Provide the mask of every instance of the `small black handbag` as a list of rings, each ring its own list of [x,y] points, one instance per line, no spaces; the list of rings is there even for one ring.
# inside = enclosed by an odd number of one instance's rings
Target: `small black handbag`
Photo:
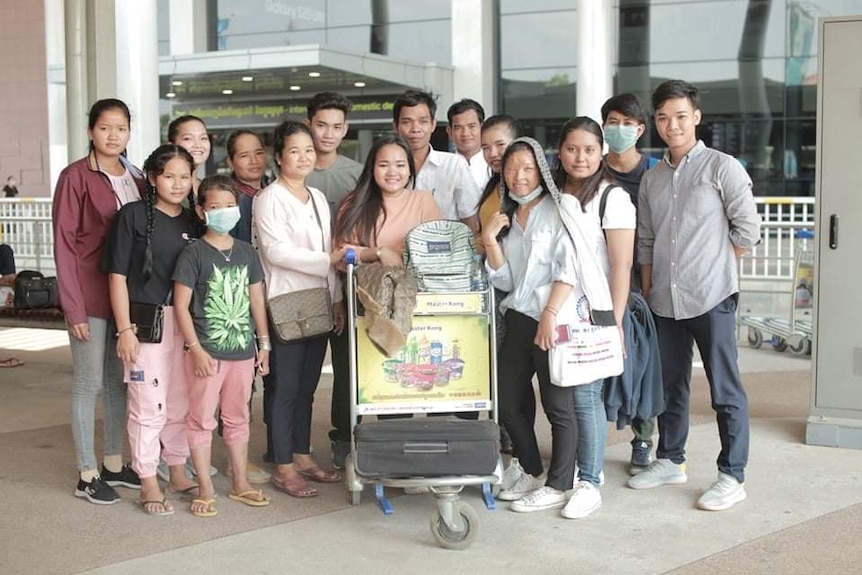
[[[46,277],[41,273],[37,271],[23,270],[16,275],[15,284],[14,307],[20,309],[40,309],[58,307],[58,291],[55,277]]]
[[[129,314],[130,322],[135,325],[135,332],[140,343],[161,343],[164,324],[164,305],[160,304],[152,304],[129,302]]]

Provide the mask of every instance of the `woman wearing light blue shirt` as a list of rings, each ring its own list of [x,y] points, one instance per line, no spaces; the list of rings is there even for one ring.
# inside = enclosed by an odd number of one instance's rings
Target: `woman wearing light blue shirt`
[[[577,447],[573,389],[551,385],[548,364],[548,351],[556,340],[556,310],[560,309],[577,283],[577,264],[573,245],[563,225],[554,196],[558,194],[540,146],[531,138],[519,138],[510,145],[503,157],[501,191],[502,209],[482,228],[490,280],[494,287],[510,293],[500,302],[509,330],[499,355],[498,373],[500,419],[509,432],[522,469],[521,475],[512,487],[499,493],[500,500],[512,501],[512,510],[522,512],[561,508],[567,504],[567,492],[573,485]],[[545,475],[531,416],[524,409],[533,390],[531,382],[534,373],[538,378],[542,404],[552,428],[552,456],[549,471]]]

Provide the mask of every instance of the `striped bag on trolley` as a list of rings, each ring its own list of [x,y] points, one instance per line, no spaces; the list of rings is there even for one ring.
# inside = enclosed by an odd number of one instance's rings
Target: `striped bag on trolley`
[[[419,292],[465,292],[471,290],[471,270],[476,249],[473,233],[467,225],[461,222],[450,220],[433,220],[416,226],[406,235],[404,255],[405,268],[415,275]]]

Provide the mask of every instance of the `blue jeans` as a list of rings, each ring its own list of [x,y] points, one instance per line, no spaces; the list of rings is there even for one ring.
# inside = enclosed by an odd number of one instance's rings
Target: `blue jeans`
[[[75,447],[78,471],[98,469],[95,451],[95,413],[96,399],[100,391],[104,391],[103,398],[104,455],[122,455],[126,419],[127,386],[123,379],[123,366],[116,353],[115,326],[114,321],[101,318],[88,317],[90,341],[80,341],[70,336],[70,343],[73,365],[72,408],[72,430]]]
[[[603,386],[604,380],[600,379],[591,383],[573,387],[574,405],[578,434],[577,443],[577,461],[579,469],[579,480],[591,483],[598,488],[600,484],[600,475],[602,471],[607,433],[607,426],[606,415],[603,398]]]
[[[710,390],[713,409],[716,413],[721,449],[717,462],[718,470],[743,482],[749,451],[749,420],[747,396],[738,370],[735,320],[736,298],[734,293],[703,315],[691,319],[679,320],[655,316],[661,354],[662,373],[666,410],[658,417],[659,435],[657,457],[669,459],[678,464],[685,461],[685,446],[689,431],[689,412],[692,359],[692,341],[696,343],[702,358]]]

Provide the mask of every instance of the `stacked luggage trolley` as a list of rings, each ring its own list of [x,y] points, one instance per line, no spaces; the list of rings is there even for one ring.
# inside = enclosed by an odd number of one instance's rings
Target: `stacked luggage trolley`
[[[427,490],[434,495],[437,504],[430,521],[431,532],[440,547],[463,550],[473,542],[479,529],[479,514],[458,496],[465,486],[479,486],[487,509],[495,509],[492,486],[498,484],[502,466],[496,411],[496,353],[493,290],[486,285],[454,285],[456,291],[418,291],[412,317],[412,330],[397,353],[388,355],[368,337],[368,317],[361,311],[357,295],[355,253],[347,256],[347,299],[350,370],[351,425],[353,429],[350,452],[345,464],[345,478],[351,504],[358,505],[364,486],[373,486],[376,501],[386,516],[394,511],[384,492],[385,487]],[[478,420],[460,419],[450,415],[454,413],[479,412]],[[378,415],[378,421],[359,422],[362,416]],[[447,228],[455,222],[429,222]],[[449,414],[438,418],[433,414]]]
[[[794,274],[791,291],[790,319],[764,316],[740,316],[739,324],[748,328],[747,340],[750,347],[757,349],[766,341],[778,352],[788,351],[795,356],[804,356],[811,353],[812,339],[812,322],[811,313],[813,308],[814,282],[814,271],[813,232],[807,229],[798,229],[795,234],[797,247],[794,262]]]

